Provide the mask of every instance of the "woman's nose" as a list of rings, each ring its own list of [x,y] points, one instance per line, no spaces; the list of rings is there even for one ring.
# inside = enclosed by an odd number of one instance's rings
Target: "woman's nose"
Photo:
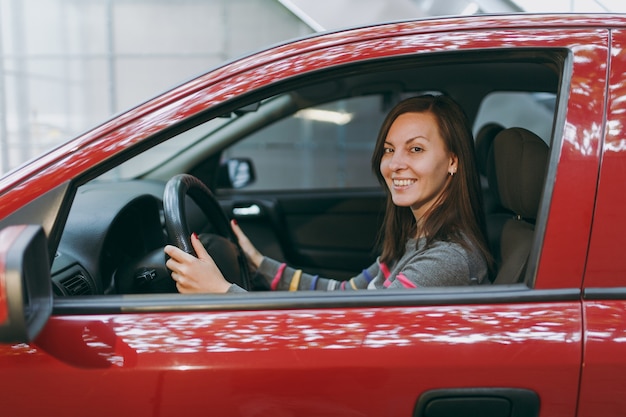
[[[406,159],[402,152],[395,151],[391,156],[389,166],[391,170],[395,171],[400,170],[406,168]]]

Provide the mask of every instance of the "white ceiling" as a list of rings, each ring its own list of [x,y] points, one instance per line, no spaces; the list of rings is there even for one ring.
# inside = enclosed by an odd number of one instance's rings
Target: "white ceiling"
[[[626,13],[626,2],[621,0],[468,0],[307,0],[278,0],[288,9],[313,29],[317,31],[322,31],[387,21],[400,20],[432,16],[474,14],[479,13],[538,12],[607,12]]]
[[[511,0],[515,3],[520,5],[525,11],[534,12],[551,12],[555,11],[580,12],[595,12],[626,13],[626,2],[623,0],[552,0],[548,1],[544,0]]]

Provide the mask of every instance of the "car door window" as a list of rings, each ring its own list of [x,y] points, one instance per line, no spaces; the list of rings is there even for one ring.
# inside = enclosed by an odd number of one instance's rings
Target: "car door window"
[[[548,143],[551,138],[555,111],[556,95],[552,93],[540,92],[518,92],[501,91],[488,94],[481,103],[474,125],[475,136],[481,128],[489,123],[497,123],[503,127],[523,127],[531,131]]]
[[[378,183],[370,168],[370,159],[378,131],[387,110],[381,104],[382,96],[372,95],[339,100],[301,110],[247,137],[224,152],[224,158],[237,158],[242,157],[252,159],[257,177],[255,182],[246,188],[250,190],[330,189],[378,187]]]

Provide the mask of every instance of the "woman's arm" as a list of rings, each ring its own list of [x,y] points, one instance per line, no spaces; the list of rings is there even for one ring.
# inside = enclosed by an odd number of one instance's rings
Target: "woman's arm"
[[[237,238],[240,246],[245,254],[248,261],[253,270],[256,271],[262,263],[264,256],[260,253],[241,229],[234,218],[231,222],[231,227]]]
[[[252,269],[267,281],[272,290],[286,290],[290,291],[303,290],[348,290],[365,289],[376,273],[372,268],[377,269],[376,264],[361,273],[348,281],[341,281],[308,274],[262,255],[233,220],[231,225],[235,233]],[[227,281],[194,232],[191,238],[191,243],[198,257],[186,253],[175,246],[167,245],[164,252],[171,258],[165,264],[172,272],[172,278],[176,281],[177,289],[182,293],[211,293],[246,292],[242,288]]]

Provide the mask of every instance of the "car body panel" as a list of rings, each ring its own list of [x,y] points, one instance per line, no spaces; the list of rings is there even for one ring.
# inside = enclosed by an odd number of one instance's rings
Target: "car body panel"
[[[520,304],[504,308],[500,305],[461,305],[441,307],[397,308],[360,308],[346,309],[107,315],[52,318],[34,345],[1,346],[0,368],[14,389],[27,389],[66,399],[66,406],[55,410],[64,415],[80,415],[86,408],[95,416],[112,412],[131,413],[136,416],[153,415],[156,405],[163,414],[206,415],[207,410],[219,415],[248,415],[252,412],[304,415],[410,415],[420,393],[433,388],[452,387],[526,387],[541,393],[542,411],[548,415],[571,415],[575,413],[581,343],[580,307],[577,302]],[[7,397],[4,389],[0,394],[4,406],[14,411],[14,416],[46,413],[47,401],[17,405],[23,399]],[[126,399],[103,406],[104,397]],[[46,379],[33,378],[46,368]],[[25,358],[20,361],[13,360],[11,352]]]
[[[586,288],[626,287],[623,273],[626,263],[623,251],[626,240],[626,221],[623,215],[626,204],[626,196],[624,192],[624,171],[626,164],[626,154],[624,144],[626,129],[624,118],[626,87],[624,76],[626,69],[626,58],[623,53],[623,49],[626,45],[626,33],[622,30],[613,30],[612,35],[610,89],[608,93],[608,111],[606,122],[604,143],[602,149],[602,163],[595,207],[593,233],[591,237],[590,252],[585,278]]]
[[[626,32],[622,29],[612,31],[612,39],[610,73],[610,88],[607,96],[608,106],[602,151],[602,161],[594,214],[594,219],[584,283],[585,288],[584,315],[585,328],[584,347],[584,363],[581,381],[579,417],[606,414],[625,414],[626,408],[621,400],[626,381],[626,361],[623,354],[626,329],[626,296],[624,274],[625,263],[624,248],[626,244],[626,222],[623,215],[626,202],[624,175],[626,171],[626,154],[624,145],[625,119],[624,99],[626,92],[624,77],[626,62],[623,52],[626,42]]]
[[[608,57],[608,32],[600,32],[588,33],[584,32],[579,37],[581,44],[574,40],[569,46],[572,52],[572,71],[569,77],[569,85],[562,86],[569,90],[565,120],[556,121],[555,139],[548,176],[553,180],[544,190],[543,205],[540,210],[548,210],[545,201],[550,200],[549,213],[559,213],[559,215],[546,215],[547,220],[534,288],[580,287],[584,270],[588,242],[592,219],[599,161],[599,153],[604,110],[604,94],[606,87],[606,76]],[[566,181],[558,180],[567,177]],[[576,227],[569,226],[576,223]]]
[[[583,417],[599,415],[620,415],[626,412],[626,407],[622,399],[626,380],[626,362],[624,355],[624,343],[626,332],[626,303],[622,300],[592,300],[583,302],[585,327],[584,348],[584,364],[582,371],[580,394],[579,417]]]

